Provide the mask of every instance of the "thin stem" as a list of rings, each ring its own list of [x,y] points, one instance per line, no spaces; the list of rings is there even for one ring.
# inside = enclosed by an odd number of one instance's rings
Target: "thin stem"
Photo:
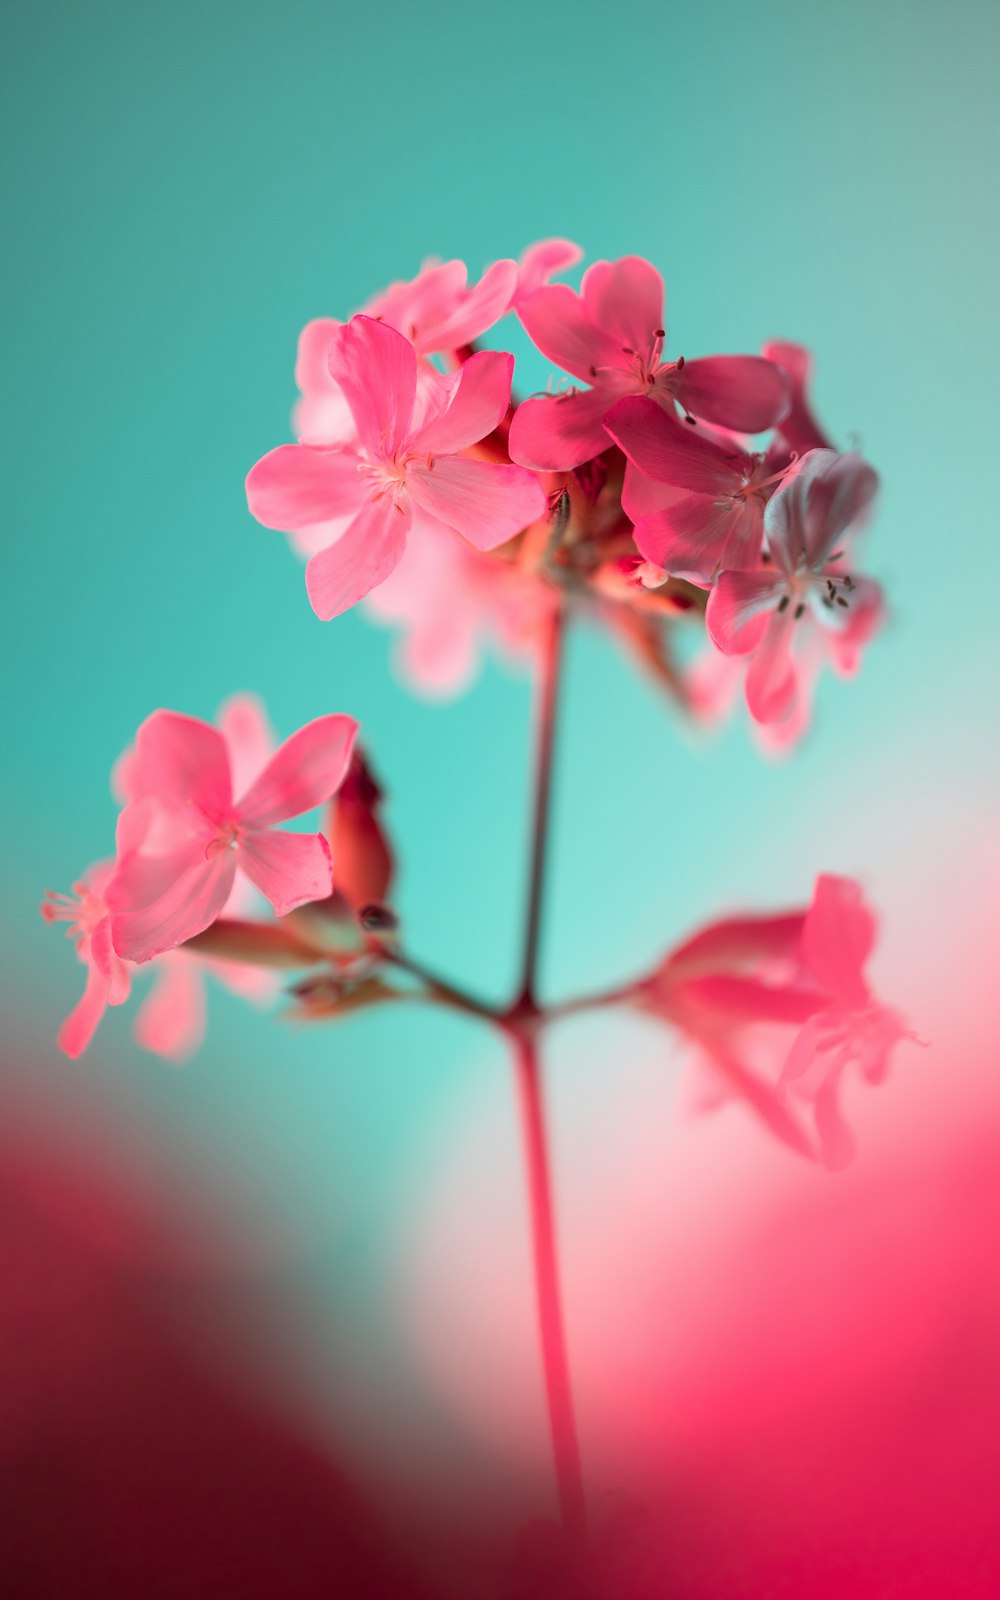
[[[372,941],[371,946],[384,960],[417,978],[425,987],[429,994],[437,997],[458,1009],[487,1020],[497,1022],[501,1020],[498,1011],[466,990],[444,978],[422,963],[400,950],[394,949],[378,941]]]
[[[562,1523],[567,1533],[580,1538],[586,1533],[586,1509],[581,1462],[571,1388],[560,1289],[552,1191],[539,1058],[534,1030],[510,1030],[514,1052],[528,1192],[537,1314],[546,1398]]]
[[[521,981],[515,1009],[525,1013],[537,1013],[536,987],[549,826],[552,769],[563,632],[563,612],[560,604],[553,609],[543,646],[537,708],[533,801],[527,910],[523,946]]]

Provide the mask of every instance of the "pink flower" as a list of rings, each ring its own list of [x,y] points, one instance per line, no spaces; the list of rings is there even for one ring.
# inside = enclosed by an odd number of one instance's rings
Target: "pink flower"
[[[597,261],[585,272],[579,294],[565,284],[548,284],[517,301],[517,314],[539,351],[589,388],[529,399],[518,408],[511,427],[512,459],[537,470],[570,470],[608,448],[603,420],[615,402],[629,395],[648,396],[672,414],[677,404],[689,415],[741,431],[758,432],[777,424],[788,407],[788,384],[784,373],[771,362],[757,356],[721,356],[689,361],[664,362],[664,285],[658,272],[642,257],[625,257],[615,262]]]
[[[117,954],[139,963],[183,943],[210,925],[226,907],[238,868],[265,895],[278,915],[332,893],[330,849],[321,834],[305,835],[278,831],[277,824],[325,802],[335,793],[347,769],[357,725],[349,716],[326,716],[309,723],[285,742],[238,800],[234,801],[231,757],[225,737],[207,723],[172,712],[156,711],[140,727],[128,780],[132,798],[119,817],[117,870],[107,892],[113,909],[112,940]]]
[[[843,1075],[853,1064],[868,1083],[879,1084],[884,1080],[893,1048],[903,1040],[916,1038],[896,1012],[875,1001],[863,973],[875,942],[875,923],[858,884],[849,878],[823,875],[817,879],[812,903],[804,921],[801,939],[804,962],[824,1001],[806,1021],[787,1055],[779,1080],[779,1088],[810,1100],[826,1165],[841,1167],[853,1154],[853,1142],[840,1111],[839,1096]]]
[[[631,397],[615,404],[604,421],[608,433],[645,478],[672,489],[668,504],[647,512],[648,493],[636,504],[641,482],[633,481],[623,507],[633,520],[635,543],[645,559],[675,575],[703,585],[710,584],[720,567],[751,567],[759,560],[763,541],[765,504],[784,472],[774,472],[764,453],[749,453],[684,425],[648,398]]]
[[[415,510],[458,531],[479,549],[492,549],[541,516],[547,500],[537,477],[519,467],[471,459],[461,454],[495,429],[508,408],[513,357],[493,351],[473,355],[453,376],[439,379],[435,397],[417,415],[417,358],[412,345],[390,326],[359,315],[335,332],[330,351],[330,368],[351,406],[358,437],[356,444],[329,451],[296,444],[277,448],[256,464],[246,480],[250,510],[264,525],[292,532],[337,517],[350,518],[338,541],[313,555],[305,573],[310,600],[318,616],[327,621],[350,607],[388,577],[402,557]]]
[[[802,455],[816,448],[831,448],[831,442],[812,413],[807,393],[812,371],[812,356],[805,347],[784,341],[772,341],[762,346],[761,355],[779,366],[787,375],[790,387],[790,404],[787,412],[780,422],[779,432],[789,451]]]
[[[65,896],[49,890],[39,909],[47,922],[62,921],[68,924],[67,935],[76,941],[77,957],[86,967],[86,982],[83,997],[60,1027],[57,1038],[60,1049],[73,1060],[81,1056],[92,1039],[107,1006],[121,1005],[128,997],[131,984],[129,968],[113,948],[111,937],[111,913],[105,896],[115,863],[104,862],[91,867],[73,887],[73,895]]]
[[[769,503],[766,513],[769,565],[755,567],[752,561],[722,572],[709,598],[705,620],[713,642],[725,654],[754,654],[746,682],[746,699],[752,716],[761,723],[779,722],[797,716],[801,693],[792,644],[800,623],[824,628],[832,637],[832,646],[847,672],[853,670],[860,650],[883,614],[881,590],[871,579],[854,578],[843,569],[843,540],[865,517],[876,493],[877,475],[856,455],[815,449],[802,458]]]

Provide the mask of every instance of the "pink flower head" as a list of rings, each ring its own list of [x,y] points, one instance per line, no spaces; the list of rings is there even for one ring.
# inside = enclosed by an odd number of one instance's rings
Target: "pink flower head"
[[[325,716],[306,725],[284,743],[238,800],[234,800],[231,754],[224,736],[205,722],[175,713],[157,710],[139,728],[129,780],[132,797],[118,820],[118,867],[106,893],[113,909],[112,940],[117,954],[141,963],[192,938],[216,920],[228,901],[238,868],[263,893],[279,916],[331,893],[332,877],[329,848],[323,836],[280,832],[276,825],[328,801],[345,774],[358,725],[348,716]]]
[[[647,260],[635,256],[593,263],[584,275],[579,293],[564,284],[547,284],[518,300],[517,315],[540,351],[588,388],[526,400],[516,411],[511,430],[512,459],[538,470],[571,470],[609,447],[603,419],[615,402],[626,396],[648,396],[673,415],[678,404],[686,414],[736,430],[755,433],[777,424],[788,408],[788,382],[781,368],[757,356],[721,356],[689,361],[664,362],[664,287],[660,275]]]
[[[648,512],[633,497],[626,496],[625,510],[634,519],[636,544],[645,559],[679,577],[707,586],[722,567],[752,567],[758,562],[763,544],[765,504],[784,474],[773,472],[764,454],[747,452],[684,425],[648,398],[631,397],[618,402],[607,415],[605,429],[643,476],[674,491],[666,505]]]
[[[414,280],[397,282],[367,303],[365,313],[403,334],[421,357],[463,348],[493,326],[510,307],[518,288],[519,270],[517,262],[507,259],[494,262],[475,285],[468,285],[468,269],[463,261],[427,262]],[[536,252],[547,247],[535,246]]]
[[[844,570],[843,540],[867,516],[877,488],[876,474],[856,455],[816,449],[801,459],[769,503],[765,515],[770,565],[755,567],[751,563],[722,572],[709,598],[705,620],[713,642],[725,654],[754,654],[746,680],[746,698],[751,715],[761,723],[780,722],[796,716],[801,695],[792,641],[806,618],[814,628],[817,624],[833,637],[831,648],[846,672],[853,670],[862,644],[866,643],[882,614],[881,588],[870,579],[854,578]]]
[[[68,924],[67,935],[76,941],[77,956],[87,969],[84,995],[59,1029],[58,1042],[60,1049],[73,1060],[81,1056],[92,1039],[107,1006],[121,1004],[128,998],[131,984],[129,969],[113,948],[111,937],[111,915],[105,894],[114,869],[113,862],[104,862],[91,867],[73,887],[73,893],[68,896],[49,891],[41,904],[41,913],[46,922],[62,921]]]
[[[802,948],[805,964],[824,999],[801,1029],[784,1063],[778,1088],[806,1097],[811,1104],[826,1165],[841,1166],[851,1157],[854,1145],[840,1112],[839,1093],[845,1070],[854,1065],[869,1084],[884,1081],[893,1047],[902,1040],[915,1038],[897,1013],[874,1000],[863,972],[875,942],[875,922],[857,883],[847,878],[824,874],[817,879],[813,899],[802,928]]]
[[[357,443],[333,451],[292,444],[272,451],[253,467],[246,482],[250,510],[264,525],[290,532],[340,517],[347,527],[336,542],[312,555],[306,570],[307,591],[316,614],[326,621],[349,608],[387,578],[402,558],[415,511],[456,530],[479,549],[490,549],[512,537],[543,514],[547,500],[537,477],[519,467],[473,459],[461,454],[497,428],[509,405],[513,357],[497,352],[478,352],[448,378],[440,378],[432,401],[416,415],[417,356],[410,342],[387,324],[359,315],[336,331],[330,347],[330,370],[347,397],[357,430]]]

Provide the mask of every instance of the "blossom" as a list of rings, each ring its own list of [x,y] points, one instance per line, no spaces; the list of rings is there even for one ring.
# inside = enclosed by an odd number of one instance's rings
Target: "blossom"
[[[91,1041],[107,1006],[121,1005],[128,997],[131,985],[130,970],[113,948],[111,933],[112,916],[105,893],[114,870],[114,862],[95,863],[74,886],[71,896],[48,891],[40,908],[44,920],[67,922],[67,936],[76,941],[77,956],[86,968],[86,982],[83,996],[60,1027],[57,1038],[60,1049],[73,1060],[81,1056]]]
[[[832,1167],[844,1165],[853,1154],[853,1142],[838,1105],[842,1078],[849,1067],[856,1066],[867,1083],[878,1084],[884,1080],[893,1048],[902,1040],[915,1038],[897,1012],[875,1001],[863,972],[875,942],[875,922],[857,883],[845,877],[822,875],[817,879],[812,902],[802,927],[801,943],[805,965],[823,1000],[805,1022],[786,1057],[779,1079],[780,1090],[807,1098],[811,1102],[825,1163]]]
[[[428,261],[413,280],[395,282],[368,302],[365,313],[403,334],[421,356],[464,348],[495,324],[509,308],[518,288],[520,272],[517,262],[505,258],[490,265],[476,284],[469,286],[466,264],[458,259],[445,262]],[[537,270],[541,262],[534,256],[528,270]],[[547,246],[535,246],[536,251],[544,251]],[[565,244],[562,240],[548,243]]]
[[[129,782],[132,797],[118,820],[118,867],[108,887],[108,901],[115,912],[111,931],[114,950],[124,958],[141,963],[186,941],[209,926],[226,907],[238,869],[263,893],[279,916],[332,892],[330,849],[322,835],[280,832],[275,825],[329,800],[346,772],[357,727],[352,718],[339,715],[320,717],[288,738],[238,800],[233,799],[233,772],[225,736],[205,722],[173,712],[157,710],[139,727]]]
[[[804,619],[842,637],[838,648],[848,671],[882,615],[881,589],[870,579],[852,577],[843,567],[844,550],[835,548],[869,511],[877,486],[876,474],[859,456],[815,449],[802,458],[768,504],[765,516],[769,561],[767,566],[733,563],[734,570],[723,570],[708,600],[706,622],[711,639],[724,654],[754,654],[746,679],[746,700],[752,716],[761,723],[779,722],[795,715],[801,694],[792,645],[798,626]]]
[[[703,585],[711,583],[719,568],[753,566],[758,561],[763,543],[765,504],[784,473],[774,473],[764,453],[751,453],[687,427],[648,398],[630,397],[613,406],[606,419],[606,430],[644,476],[675,491],[667,504],[648,512],[625,494],[625,511],[633,517],[635,543],[645,559],[675,575]]]
[[[588,387],[556,396],[540,396],[525,401],[516,411],[511,428],[511,458],[537,470],[571,470],[609,447],[603,419],[615,402],[629,395],[648,396],[672,414],[679,404],[686,414],[730,428],[755,433],[775,425],[788,407],[788,381],[782,369],[758,356],[721,356],[664,363],[664,286],[658,271],[644,258],[630,256],[613,262],[597,261],[585,272],[579,293],[564,284],[547,284],[518,300],[515,310],[540,352]]]
[[[326,621],[349,608],[389,576],[403,555],[415,510],[458,531],[480,550],[503,543],[542,515],[547,500],[537,477],[520,467],[467,458],[461,453],[496,429],[509,404],[513,357],[497,352],[478,352],[448,378],[441,377],[428,403],[417,407],[417,356],[411,343],[389,325],[359,315],[335,332],[330,349],[330,369],[348,399],[357,431],[357,442],[335,450],[288,444],[270,452],[251,471],[246,483],[250,511],[265,525],[291,532],[337,517],[349,518],[339,540],[312,555],[306,571],[307,591],[316,614]]]

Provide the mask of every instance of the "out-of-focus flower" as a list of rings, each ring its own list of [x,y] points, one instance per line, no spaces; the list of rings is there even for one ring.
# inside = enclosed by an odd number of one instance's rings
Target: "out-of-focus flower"
[[[779,366],[787,375],[790,387],[790,405],[778,428],[781,440],[786,444],[788,452],[802,455],[816,448],[832,448],[832,443],[814,416],[807,393],[812,373],[812,356],[804,346],[783,341],[772,341],[762,346],[761,355]]]
[[[117,869],[106,893],[115,912],[111,933],[116,952],[124,958],[142,963],[201,932],[220,915],[229,897],[238,867],[281,915],[306,902],[330,895],[332,884],[329,846],[323,836],[280,832],[276,825],[329,800],[346,772],[357,725],[346,715],[318,718],[287,739],[239,800],[233,799],[233,776],[227,739],[207,723],[172,712],[157,711],[140,726],[128,778],[132,798],[119,817]]]
[[[758,356],[720,356],[688,361],[664,362],[664,283],[650,262],[635,256],[593,263],[585,273],[579,294],[565,284],[548,284],[517,301],[517,315],[541,352],[589,388],[529,399],[518,408],[511,427],[510,444],[512,459],[537,470],[570,470],[608,448],[603,419],[615,402],[629,395],[648,396],[672,413],[679,404],[686,414],[733,429],[755,433],[779,423],[788,405],[788,381],[782,369]]]
[[[655,482],[683,492],[663,508],[641,515],[633,503],[625,505],[635,521],[635,541],[644,558],[675,575],[707,586],[722,567],[755,566],[763,543],[765,503],[783,474],[773,472],[764,454],[747,452],[684,426],[648,398],[630,397],[613,406],[606,419],[606,429],[641,473]]]
[[[754,654],[746,679],[746,702],[753,718],[764,724],[795,717],[801,696],[792,644],[798,625],[806,619],[843,638],[839,654],[847,671],[855,666],[859,649],[868,640],[882,613],[881,589],[872,579],[854,578],[843,568],[844,550],[835,548],[865,519],[877,487],[876,473],[856,455],[816,449],[802,458],[770,501],[765,514],[769,564],[761,567],[751,561],[722,572],[709,598],[705,621],[714,644],[725,654]]]
[[[414,280],[398,281],[368,302],[365,313],[404,334],[421,357],[465,347],[494,325],[509,308],[518,288],[520,272],[517,262],[505,258],[490,265],[476,284],[469,286],[467,265],[459,260],[426,263]],[[549,272],[557,270],[559,259],[558,251]],[[542,252],[548,247],[541,245],[534,249]]]
[[[383,794],[362,751],[355,747],[347,773],[331,806],[329,837],[335,865],[334,887],[356,911],[369,904],[384,902],[388,896],[395,870],[394,857],[387,833],[380,816]]]
[[[280,446],[257,463],[246,480],[251,512],[267,526],[293,531],[338,517],[350,519],[337,542],[311,556],[305,579],[315,613],[326,621],[350,607],[386,579],[401,560],[415,509],[459,532],[479,549],[492,549],[543,515],[546,496],[536,476],[520,467],[472,459],[461,454],[497,427],[509,404],[513,357],[497,352],[476,353],[450,378],[441,378],[434,398],[417,412],[417,357],[410,342],[386,324],[361,315],[336,331],[331,347],[330,368],[348,399],[357,429],[358,443],[333,451],[298,445]]]
[[[582,259],[583,251],[574,242],[561,238],[551,238],[531,245],[523,251],[519,261],[519,277],[513,308],[517,309],[527,297],[549,283],[552,277],[569,269]]]

